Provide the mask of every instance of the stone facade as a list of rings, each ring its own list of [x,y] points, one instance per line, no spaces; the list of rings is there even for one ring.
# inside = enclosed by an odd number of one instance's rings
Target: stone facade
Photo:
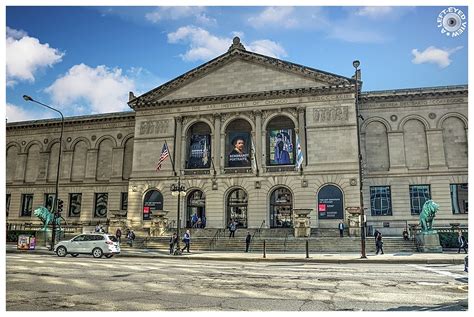
[[[161,209],[169,211],[167,216],[172,227],[176,225],[177,198],[171,195],[170,186],[180,180],[188,195],[199,189],[205,197],[206,227],[224,228],[229,220],[229,197],[235,189],[244,190],[247,195],[246,227],[250,228],[271,227],[276,223],[271,212],[274,190],[281,189],[290,194],[290,208],[311,209],[311,228],[336,228],[340,218],[318,219],[318,194],[325,185],[332,185],[342,193],[341,216],[348,222],[346,208],[359,206],[359,167],[354,80],[256,54],[246,51],[240,43],[234,43],[227,53],[139,97],[131,96],[129,104],[133,112],[65,118],[59,194],[66,208],[62,215],[70,223],[88,224],[106,220],[112,213],[123,208],[123,197],[127,199],[127,225],[138,230],[150,229],[151,221],[144,218],[144,198],[152,190],[162,193]],[[439,222],[447,225],[452,222],[467,224],[467,213],[452,214],[450,184],[467,184],[467,86],[447,87],[360,93],[361,132],[363,179],[363,194],[368,223],[379,227],[385,222],[399,223],[417,223],[417,216],[410,213],[409,185],[430,185],[431,197],[440,205]],[[54,193],[60,123],[57,119],[7,124],[7,172],[7,223],[37,222],[35,216],[21,216],[23,194],[33,194],[33,209],[44,204],[45,194]],[[270,165],[269,132],[276,127],[286,127],[299,136],[304,156],[303,168],[298,171],[291,165]],[[244,131],[246,126],[255,149],[249,168],[229,168],[226,163],[229,136],[233,130]],[[209,135],[211,166],[191,170],[187,165],[189,154],[189,139],[194,130]],[[376,216],[371,213],[371,186],[390,186],[392,206],[390,215]],[[107,216],[99,217],[94,213],[96,193],[108,193]],[[68,199],[75,193],[82,193],[81,214],[70,216]],[[165,141],[175,164],[176,175],[170,159],[165,160],[160,171],[156,171],[156,165]],[[183,226],[189,224],[188,198],[181,198],[181,220]]]

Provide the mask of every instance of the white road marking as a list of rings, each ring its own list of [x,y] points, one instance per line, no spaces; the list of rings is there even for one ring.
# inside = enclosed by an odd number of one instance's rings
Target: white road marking
[[[416,268],[420,270],[424,270],[433,272],[438,274],[447,276],[455,278],[465,278],[468,277],[460,274],[458,274],[447,271],[438,270],[434,268],[421,266],[420,265],[412,264],[406,264],[409,266]]]

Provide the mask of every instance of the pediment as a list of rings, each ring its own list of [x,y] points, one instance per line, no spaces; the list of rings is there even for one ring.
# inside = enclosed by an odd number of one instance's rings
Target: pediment
[[[129,101],[129,105],[134,108],[140,98],[140,102],[156,102],[194,98],[245,94],[279,90],[300,89],[324,87],[344,86],[353,84],[353,80],[348,78],[270,57],[251,52],[245,50],[242,45],[238,46],[232,45],[228,52],[166,83],[136,98]]]

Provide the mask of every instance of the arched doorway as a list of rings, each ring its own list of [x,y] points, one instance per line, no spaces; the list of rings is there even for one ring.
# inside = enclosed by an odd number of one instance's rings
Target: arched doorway
[[[163,210],[163,198],[162,193],[156,190],[149,190],[145,195],[143,205],[143,220],[150,220],[153,213],[153,211]]]
[[[273,191],[270,197],[270,228],[289,228],[293,227],[293,221],[292,194],[289,189],[284,187],[280,187]]]
[[[247,214],[248,196],[245,190],[238,188],[231,191],[228,196],[227,199],[226,226],[233,218],[237,224],[237,228],[247,228]]]
[[[194,190],[188,195],[187,204],[187,210],[186,227],[204,228],[206,224],[205,207],[205,197],[204,193],[200,190]]]

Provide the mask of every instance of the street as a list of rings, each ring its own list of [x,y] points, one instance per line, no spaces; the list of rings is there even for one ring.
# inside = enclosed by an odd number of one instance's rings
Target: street
[[[117,256],[110,259],[95,259],[90,256],[82,255],[76,258],[70,257],[60,258],[54,255],[24,254],[6,254],[6,311],[210,311],[334,311],[338,310],[373,311],[423,311],[427,310],[460,311],[467,310],[468,287],[467,273],[463,272],[463,265],[389,264],[324,264],[283,262],[240,262],[195,260],[183,257],[179,258],[159,259]]]

